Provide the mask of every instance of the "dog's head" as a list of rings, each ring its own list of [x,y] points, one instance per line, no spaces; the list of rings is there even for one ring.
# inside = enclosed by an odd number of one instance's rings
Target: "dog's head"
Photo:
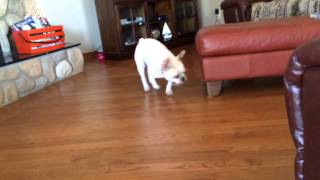
[[[179,85],[183,83],[183,82],[187,80],[187,78],[185,74],[185,70],[186,72],[183,62],[182,64],[182,60],[186,52],[187,51],[183,50],[177,56],[166,59],[162,65],[162,70],[164,77],[167,81],[171,82],[175,85]]]

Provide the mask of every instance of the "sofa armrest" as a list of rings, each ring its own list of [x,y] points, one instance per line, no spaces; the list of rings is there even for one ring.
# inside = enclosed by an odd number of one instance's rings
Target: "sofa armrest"
[[[320,153],[320,143],[316,143],[320,137],[319,129],[312,128],[320,126],[318,108],[320,105],[320,93],[319,95],[320,83],[320,39],[316,39],[306,44],[295,50],[291,58],[286,72],[284,78],[285,92],[287,112],[288,116],[290,129],[296,148],[296,154],[295,165],[296,171],[295,175],[297,180],[310,179],[319,179],[320,177],[319,169],[320,165],[320,160],[314,156]]]
[[[311,41],[296,49],[293,54],[289,63],[285,76],[285,80],[297,86],[301,86],[303,82],[303,78],[304,72],[307,68],[315,66],[320,66],[320,39],[316,39],[316,40]]]
[[[221,8],[223,11],[224,15],[225,23],[230,23],[237,22],[250,21],[251,19],[251,5],[256,2],[268,1],[272,1],[270,0],[224,0],[221,4]]]

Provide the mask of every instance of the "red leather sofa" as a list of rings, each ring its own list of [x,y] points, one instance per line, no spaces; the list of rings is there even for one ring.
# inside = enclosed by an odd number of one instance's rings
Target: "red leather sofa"
[[[199,30],[196,37],[196,47],[198,52],[201,56],[203,79],[207,86],[207,91],[209,96],[216,96],[220,93],[223,80],[228,80],[248,78],[283,75],[287,66],[288,61],[294,49],[306,42],[320,36],[320,20],[316,20],[305,17],[292,17],[288,18],[269,21],[254,22],[236,23],[221,25],[206,27]]]
[[[284,78],[287,111],[291,133],[295,143],[296,151],[295,168],[296,176],[296,180],[320,180],[320,110],[319,112],[320,105],[320,38],[304,45],[296,50],[291,58],[286,72]]]

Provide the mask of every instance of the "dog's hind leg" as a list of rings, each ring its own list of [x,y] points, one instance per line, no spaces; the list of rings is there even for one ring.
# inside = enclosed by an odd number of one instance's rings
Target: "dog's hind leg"
[[[142,61],[141,63],[137,63],[137,68],[141,81],[143,85],[144,91],[146,92],[150,91],[150,87],[147,81],[145,74],[145,65]]]

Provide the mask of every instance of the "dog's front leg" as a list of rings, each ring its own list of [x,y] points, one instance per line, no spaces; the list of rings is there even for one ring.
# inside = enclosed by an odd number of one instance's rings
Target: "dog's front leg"
[[[149,81],[151,84],[153,88],[153,89],[158,90],[161,88],[159,84],[156,82],[156,78],[155,77],[149,69],[148,70],[148,77]]]
[[[174,94],[173,93],[172,87],[173,83],[170,81],[168,81],[166,88],[166,95],[170,96]]]
[[[154,77],[152,77],[148,76],[149,80],[149,81],[151,84],[153,88],[153,89],[158,90],[161,88],[160,86],[156,81]]]

